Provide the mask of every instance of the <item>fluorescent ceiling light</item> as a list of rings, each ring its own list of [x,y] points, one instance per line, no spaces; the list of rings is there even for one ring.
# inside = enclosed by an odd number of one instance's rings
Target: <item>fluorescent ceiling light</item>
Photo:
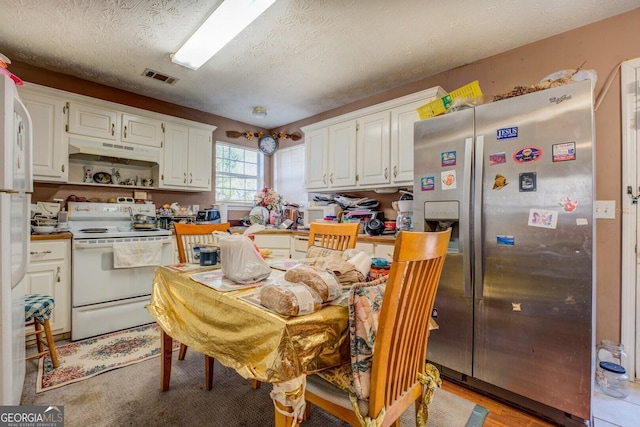
[[[200,67],[275,2],[275,0],[225,0],[207,19],[175,54],[171,55],[171,62],[196,70]]]

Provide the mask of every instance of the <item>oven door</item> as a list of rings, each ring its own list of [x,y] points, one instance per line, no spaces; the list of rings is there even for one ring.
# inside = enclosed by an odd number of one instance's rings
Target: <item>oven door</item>
[[[72,280],[72,304],[74,308],[95,304],[137,297],[151,294],[152,282],[156,265],[127,268],[114,268],[113,244],[127,240],[144,241],[160,241],[162,245],[162,265],[172,264],[172,253],[171,236],[149,236],[147,237],[84,239],[74,239],[72,254],[73,259]]]

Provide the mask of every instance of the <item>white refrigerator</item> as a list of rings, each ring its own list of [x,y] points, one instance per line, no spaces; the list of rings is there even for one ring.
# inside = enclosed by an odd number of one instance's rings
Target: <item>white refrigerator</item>
[[[30,194],[33,190],[32,167],[32,126],[30,117],[24,105],[20,99],[14,82],[7,75],[0,75],[0,160],[2,167],[0,174],[0,385],[0,405],[19,405],[25,376],[25,318],[24,310],[25,278],[29,257],[30,235]]]

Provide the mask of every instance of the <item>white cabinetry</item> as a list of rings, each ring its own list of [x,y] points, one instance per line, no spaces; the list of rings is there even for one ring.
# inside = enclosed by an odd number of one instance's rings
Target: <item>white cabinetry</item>
[[[359,186],[378,185],[387,185],[390,181],[389,163],[390,155],[390,114],[388,110],[383,112],[371,114],[358,119],[357,136],[357,181]]]
[[[204,190],[211,191],[212,157],[213,150],[212,143],[212,129],[199,128],[173,123],[165,123],[165,139],[163,167],[160,184],[160,188],[183,188]]]
[[[254,238],[254,243],[261,249],[269,249],[273,252],[269,255],[274,258],[290,258],[291,234],[265,234],[255,233]]]
[[[163,138],[162,125],[162,121],[136,115],[128,114],[122,114],[122,124],[121,137],[122,141],[155,147],[162,147]]]
[[[26,294],[37,293],[52,296],[55,302],[52,316],[50,320],[52,332],[58,334],[70,332],[71,328],[71,285],[70,281],[71,261],[71,239],[60,239],[62,240],[31,241],[30,261],[26,276]]]
[[[328,165],[328,149],[329,133],[328,128],[320,128],[305,135],[305,151],[306,155],[305,170],[305,181],[307,190],[324,189],[328,187],[327,175]]]
[[[390,186],[394,187],[409,186],[413,185],[413,125],[418,119],[417,108],[446,93],[441,87],[436,87],[369,107],[301,128],[305,134],[306,176],[306,189],[310,191],[355,190],[372,189]]]
[[[68,116],[67,132],[78,135],[89,136],[109,140],[116,140],[118,133],[117,129],[119,128],[118,115],[117,111],[74,102],[67,102]]]
[[[329,127],[329,135],[328,154],[329,158],[328,165],[328,188],[346,188],[353,187],[356,183],[356,127],[357,125],[355,121],[347,121]]]
[[[68,146],[64,138],[63,119],[64,102],[60,99],[23,89],[20,94],[30,114],[33,125],[33,179],[37,181],[60,182],[66,182],[68,178]]]

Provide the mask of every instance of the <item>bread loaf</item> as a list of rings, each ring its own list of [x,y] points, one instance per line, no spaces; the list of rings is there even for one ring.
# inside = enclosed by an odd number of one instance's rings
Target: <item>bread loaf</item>
[[[279,281],[263,285],[260,289],[259,298],[262,305],[279,314],[286,316],[294,316],[312,313],[320,309],[322,305],[322,301],[319,295],[309,287],[302,283],[294,283],[283,281]]]
[[[329,302],[339,297],[342,292],[342,288],[335,275],[332,271],[302,264],[300,264],[286,271],[284,279],[290,282],[299,283],[303,283],[318,293],[323,302]]]

